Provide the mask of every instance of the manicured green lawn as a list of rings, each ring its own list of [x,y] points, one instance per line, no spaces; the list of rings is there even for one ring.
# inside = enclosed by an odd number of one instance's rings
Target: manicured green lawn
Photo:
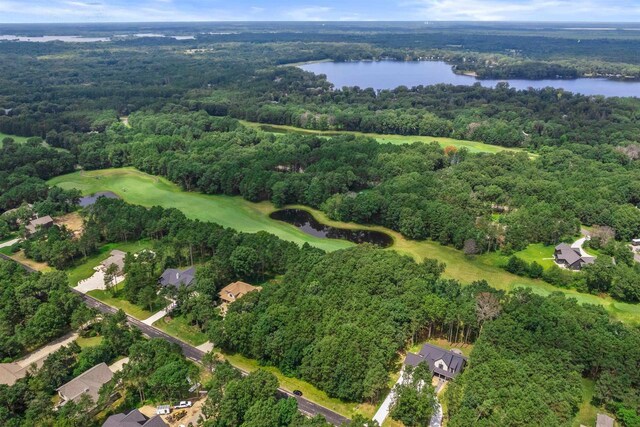
[[[441,147],[452,146],[459,148],[466,148],[471,152],[494,153],[505,151],[521,152],[522,150],[486,144],[481,142],[455,139],[443,137],[419,136],[392,135],[346,131],[323,131],[298,128],[291,126],[264,124],[240,120],[240,122],[246,126],[272,133],[294,133],[314,135],[323,135],[328,137],[343,134],[348,134],[373,138],[382,143],[388,143],[396,145],[410,144],[416,142],[426,143],[437,142]]]
[[[554,264],[553,257],[555,246],[548,246],[541,244],[531,244],[526,249],[512,254],[525,261],[528,263],[536,262],[546,269],[552,267]],[[477,258],[483,261],[492,264],[498,267],[505,265],[511,255],[505,255],[500,252],[491,252],[493,253],[483,254]]]
[[[117,309],[121,309],[129,315],[141,320],[146,319],[164,307],[154,307],[154,311],[149,311],[146,309],[131,303],[122,298],[119,294],[122,288],[122,283],[121,283],[115,287],[115,293],[113,294],[105,290],[93,290],[88,292],[87,294]]]
[[[194,346],[198,346],[207,342],[207,335],[194,326],[187,323],[186,319],[183,317],[174,317],[169,320],[166,317],[155,322],[153,326],[164,331],[168,334],[176,337]]]
[[[270,202],[252,203],[239,197],[215,196],[181,191],[177,186],[162,178],[145,174],[132,168],[122,168],[71,174],[52,179],[49,183],[66,189],[77,188],[86,194],[109,190],[119,194],[125,201],[146,206],[158,205],[167,208],[178,208],[190,218],[213,222],[245,232],[267,231],[283,239],[300,244],[305,243],[330,251],[354,246],[351,242],[315,238],[297,230],[294,226],[270,219],[268,215],[276,209]],[[582,303],[602,305],[619,320],[636,323],[640,321],[640,305],[617,302],[609,298],[580,293],[574,290],[560,289],[542,281],[516,276],[498,267],[495,259],[490,256],[468,257],[462,251],[430,241],[411,241],[394,231],[378,226],[370,226],[332,221],[322,212],[302,206],[293,205],[289,207],[305,209],[312,213],[316,219],[326,224],[343,228],[360,228],[385,232],[394,239],[394,243],[388,250],[394,250],[412,257],[418,261],[428,258],[436,259],[447,264],[445,276],[466,283],[484,279],[495,288],[509,291],[519,287],[529,287],[535,292],[542,295],[560,291]],[[548,249],[534,246],[521,254],[529,259],[547,254]]]
[[[78,172],[49,180],[49,185],[57,185],[65,189],[76,188],[86,195],[101,191],[111,191],[117,194],[127,202],[149,207],[157,205],[167,208],[178,208],[189,218],[213,222],[245,232],[254,233],[260,231],[267,231],[283,239],[300,244],[306,243],[330,251],[354,246],[350,242],[317,238],[306,234],[287,224],[269,219],[268,214],[275,209],[270,203],[250,203],[238,197],[208,195],[181,191],[179,187],[165,179],[145,174],[132,168],[124,168],[85,172]]]
[[[24,143],[29,138],[25,137],[12,135],[5,134],[0,132],[0,146],[1,148],[3,144],[2,142],[4,139],[8,137],[13,139],[15,142],[20,143]]]
[[[82,348],[93,347],[97,346],[101,344],[103,340],[103,336],[97,336],[93,337],[90,337],[86,338],[80,337],[76,339],[76,343]]]
[[[122,251],[135,253],[145,249],[150,249],[152,245],[151,241],[144,241],[127,242],[123,243],[112,243],[104,245],[100,248],[98,253],[83,259],[74,267],[67,271],[70,285],[75,287],[79,281],[89,278],[95,273],[94,268],[99,265],[102,261],[108,258],[111,251],[117,249]]]

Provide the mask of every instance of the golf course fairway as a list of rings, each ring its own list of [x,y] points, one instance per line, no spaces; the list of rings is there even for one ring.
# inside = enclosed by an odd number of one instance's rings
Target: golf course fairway
[[[308,243],[316,247],[329,251],[353,247],[352,243],[346,241],[317,238],[306,234],[291,225],[270,219],[268,215],[277,209],[269,202],[251,203],[239,197],[212,195],[183,191],[176,185],[161,177],[149,175],[132,168],[120,168],[85,172],[78,172],[54,178],[48,183],[66,189],[76,188],[86,195],[101,191],[112,191],[129,203],[150,207],[155,206],[180,209],[188,218],[212,222],[244,232],[266,231],[286,240],[299,244]],[[496,266],[489,257],[467,257],[461,251],[429,241],[411,241],[394,231],[378,226],[364,226],[359,224],[338,222],[328,219],[324,213],[304,206],[293,205],[287,207],[307,210],[320,222],[340,228],[358,228],[385,232],[394,238],[394,243],[388,250],[394,250],[418,260],[433,258],[445,263],[447,268],[444,276],[466,283],[484,279],[493,287],[508,291],[520,287],[530,287],[535,293],[546,295],[552,292],[561,292],[579,302],[604,306],[612,315],[622,321],[633,323],[640,323],[640,306],[616,301],[611,298],[582,293],[569,289],[560,289],[542,281],[516,276]]]

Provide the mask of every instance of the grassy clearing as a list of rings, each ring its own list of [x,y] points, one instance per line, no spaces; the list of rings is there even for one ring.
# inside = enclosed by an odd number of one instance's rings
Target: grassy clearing
[[[591,402],[595,389],[595,383],[593,380],[582,378],[582,401],[577,415],[571,426],[578,427],[581,425],[590,426],[595,425],[597,416],[598,410]]]
[[[207,335],[201,331],[195,326],[189,324],[184,317],[174,317],[172,318],[166,317],[155,322],[153,326],[194,346],[198,346],[207,342]]]
[[[25,143],[27,139],[29,138],[20,136],[5,134],[1,132],[0,133],[0,147],[4,146],[2,141],[6,138],[12,138],[15,142],[20,143]]]
[[[397,145],[411,144],[416,142],[427,143],[436,142],[442,147],[453,146],[459,148],[466,148],[471,152],[480,153],[489,153],[493,154],[504,151],[521,152],[524,150],[491,145],[476,141],[460,140],[443,137],[421,136],[391,135],[348,131],[323,131],[298,128],[291,126],[265,124],[245,121],[241,121],[242,124],[249,127],[271,133],[294,133],[311,135],[334,136],[347,134],[372,138],[381,143],[387,143]]]
[[[76,343],[82,348],[95,347],[101,344],[103,340],[103,337],[99,336],[94,336],[96,337],[90,337],[86,338],[80,337],[76,339]]]
[[[101,301],[106,304],[118,309],[122,309],[127,314],[134,317],[139,320],[143,320],[148,318],[164,307],[154,307],[154,311],[150,311],[127,301],[120,296],[122,289],[123,283],[119,283],[115,288],[115,292],[112,293],[105,290],[94,290],[87,292],[88,295]]]
[[[531,244],[526,249],[512,254],[525,261],[528,263],[536,262],[546,269],[552,267],[554,264],[553,258],[554,252],[554,246],[547,246],[543,244]],[[478,258],[484,262],[500,267],[506,264],[511,255],[505,255],[500,252],[491,252],[493,253],[484,254],[479,257]]]
[[[87,195],[100,191],[112,191],[128,202],[145,206],[159,205],[166,208],[178,208],[190,218],[213,222],[245,232],[267,231],[283,239],[300,244],[306,243],[330,251],[351,247],[352,243],[340,240],[319,239],[301,232],[291,225],[270,219],[268,215],[276,209],[270,202],[252,203],[239,197],[215,196],[181,191],[177,186],[162,178],[151,176],[131,168],[122,168],[71,174],[55,178],[48,183],[67,189],[75,187]],[[367,226],[330,220],[324,213],[304,206],[295,205],[289,207],[307,210],[319,221],[329,225],[342,228],[375,230],[387,233],[394,239],[394,244],[386,250],[394,250],[420,261],[426,258],[436,259],[447,264],[446,277],[458,280],[463,283],[470,283],[477,280],[485,279],[495,288],[508,291],[521,287],[528,287],[538,294],[544,295],[559,291],[579,302],[602,305],[613,315],[622,321],[638,323],[640,319],[640,305],[618,302],[606,297],[580,293],[574,290],[558,288],[542,281],[516,276],[496,266],[496,259],[491,256],[468,257],[455,248],[444,246],[432,241],[414,241],[406,239],[399,233],[380,226]],[[526,258],[544,256],[547,249],[533,247],[519,254]]]
[[[51,272],[56,270],[45,263],[38,262],[30,259],[25,256],[24,251],[20,250],[14,254],[10,254],[11,258],[20,263],[28,266],[40,272],[46,273]],[[3,249],[9,249],[8,247]]]
[[[112,191],[128,202],[149,207],[157,205],[167,208],[178,208],[189,218],[212,222],[244,232],[254,233],[260,231],[267,231],[283,239],[300,244],[306,243],[330,251],[354,246],[350,242],[317,238],[306,234],[287,224],[272,220],[264,213],[275,210],[271,204],[266,202],[256,204],[248,202],[238,197],[218,196],[184,192],[179,187],[165,179],[145,174],[132,168],[124,168],[85,172],[78,172],[52,179],[49,183],[66,189],[77,188],[86,196],[99,191]]]

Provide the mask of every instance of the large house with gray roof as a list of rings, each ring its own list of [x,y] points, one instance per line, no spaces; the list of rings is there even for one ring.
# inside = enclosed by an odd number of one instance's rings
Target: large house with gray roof
[[[464,368],[467,362],[465,357],[452,351],[441,348],[431,344],[425,344],[417,354],[413,353],[408,353],[405,361],[405,365],[409,365],[415,367],[423,363],[427,364],[433,376],[447,380],[455,378]]]
[[[148,417],[143,414],[137,409],[134,409],[127,414],[121,413],[110,416],[105,422],[102,427],[168,427],[168,425],[163,421],[161,417],[157,415],[151,418]]]
[[[86,394],[91,398],[94,403],[98,402],[100,388],[112,379],[114,374],[104,362],[96,365],[57,389],[57,391],[61,399],[60,406],[64,405],[70,401],[78,401],[82,396]]]
[[[565,243],[562,243],[555,247],[554,257],[557,264],[566,268],[577,271],[582,269],[585,265],[594,263],[595,257],[584,255],[579,247],[573,247]]]
[[[189,287],[195,278],[196,272],[195,266],[190,268],[185,270],[169,269],[165,270],[159,280],[160,284],[165,287],[171,286],[177,288],[184,286]]]

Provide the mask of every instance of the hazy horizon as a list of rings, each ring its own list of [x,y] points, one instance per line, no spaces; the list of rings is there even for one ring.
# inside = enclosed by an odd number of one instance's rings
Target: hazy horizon
[[[219,0],[32,0],[27,3],[16,0],[0,0],[0,23],[6,24],[79,23],[144,23],[167,22],[243,22],[372,21],[401,22],[428,21],[501,22],[602,23],[635,23],[640,21],[640,2],[625,0],[592,0],[582,1],[548,0],[401,0],[394,1],[376,0],[336,0],[301,2],[290,0],[273,1],[239,0],[232,4]]]

